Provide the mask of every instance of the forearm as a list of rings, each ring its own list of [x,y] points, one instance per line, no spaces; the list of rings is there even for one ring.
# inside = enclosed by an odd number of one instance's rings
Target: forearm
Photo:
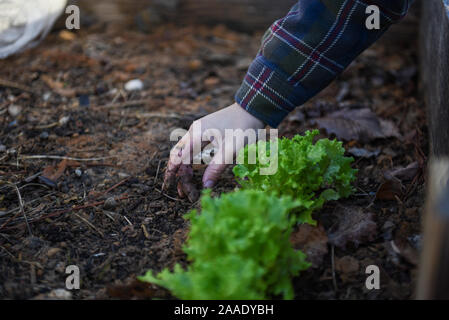
[[[407,12],[412,0],[299,0],[287,15],[274,23],[264,36],[260,50],[256,58],[251,65],[238,92],[235,97],[236,101],[251,114],[273,127],[277,127],[282,120],[296,107],[303,104],[322,90],[340,74],[357,56],[372,44],[394,23],[400,20]],[[380,28],[369,30],[366,26],[366,21],[369,16],[366,12],[366,7],[370,5],[377,5],[380,10]]]

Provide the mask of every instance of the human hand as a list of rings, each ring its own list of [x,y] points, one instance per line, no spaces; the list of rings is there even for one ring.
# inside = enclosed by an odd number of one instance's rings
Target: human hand
[[[249,113],[236,103],[228,107],[208,115],[195,121],[190,127],[188,131],[174,147],[170,152],[170,156],[165,173],[163,188],[167,189],[177,181],[177,190],[180,197],[187,197],[192,202],[196,201],[199,196],[199,192],[194,184],[192,180],[193,176],[192,159],[208,144],[212,144],[216,152],[205,170],[202,180],[203,188],[212,188],[217,182],[220,176],[228,164],[232,163],[236,153],[252,139],[248,135],[247,129],[253,129],[255,141],[257,130],[265,127],[264,123]],[[229,140],[229,133],[227,136],[225,131],[232,130],[232,140]]]

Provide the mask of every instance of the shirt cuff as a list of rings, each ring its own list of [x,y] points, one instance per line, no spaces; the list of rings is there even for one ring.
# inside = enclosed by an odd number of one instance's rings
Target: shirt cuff
[[[306,102],[312,95],[312,94],[299,85],[295,85],[289,82],[287,76],[278,68],[272,65],[263,56],[259,55],[251,64],[241,86],[235,96],[235,101],[248,112],[260,120],[274,128],[276,128],[288,114],[296,107]]]

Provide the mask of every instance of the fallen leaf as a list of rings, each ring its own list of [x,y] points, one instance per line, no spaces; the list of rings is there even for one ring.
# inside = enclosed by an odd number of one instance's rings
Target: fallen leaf
[[[346,282],[352,278],[354,278],[354,275],[358,273],[360,265],[357,259],[354,258],[350,256],[343,256],[345,257],[338,258],[336,259],[335,264],[335,268],[339,273],[339,275],[343,282]]]
[[[42,176],[54,182],[56,182],[64,173],[67,167],[68,161],[69,160],[64,159],[56,166],[47,166],[43,171]]]
[[[296,232],[292,233],[290,240],[294,248],[298,250],[302,250],[307,256],[307,261],[311,262],[313,268],[317,268],[322,265],[324,256],[328,253],[328,245],[327,247],[328,238],[324,229],[323,226],[314,227],[310,225],[306,224],[302,224]]]
[[[59,248],[53,247],[55,248],[50,248],[47,252],[47,256],[50,258],[54,256],[56,254],[62,250]]]
[[[173,244],[174,252],[176,256],[182,256],[186,254],[183,251],[183,247],[188,237],[188,231],[190,231],[186,228],[180,228],[174,233],[173,238]]]
[[[394,252],[399,255],[403,258],[409,263],[415,266],[417,266],[419,262],[419,256],[418,251],[409,244],[407,240],[404,240],[398,238],[390,242],[390,244]]]
[[[419,167],[419,163],[416,161],[403,168],[398,168],[389,172],[390,175],[399,179],[403,181],[408,181],[413,180],[418,173],[420,169]]]
[[[76,92],[74,89],[64,88],[64,84],[61,82],[54,80],[50,77],[47,75],[42,75],[41,78],[51,89],[60,95],[68,98],[72,98],[76,96]]]
[[[358,109],[353,109],[345,108],[345,109],[334,112],[325,117],[314,119],[313,118],[312,123],[316,123],[319,127],[325,129],[330,134],[335,134],[337,138],[348,141],[353,140],[357,140],[363,142],[368,142],[375,139],[393,137],[402,138],[396,126],[392,122],[378,118],[377,115],[368,108]]]
[[[386,181],[381,184],[377,192],[376,193],[376,199],[381,200],[396,200],[396,196],[397,197],[401,198],[403,196],[404,192],[404,187],[402,183],[399,179],[396,178],[391,176]]]
[[[345,249],[348,243],[352,243],[356,247],[367,241],[373,241],[377,234],[377,226],[373,219],[373,214],[360,207],[352,206],[350,207],[339,207],[335,213],[339,219],[337,226],[329,230],[329,242],[339,248]]]
[[[147,284],[137,280],[135,280],[128,284],[118,285],[109,286],[107,289],[107,293],[110,297],[127,300],[134,299],[145,299],[154,298],[158,290]]]

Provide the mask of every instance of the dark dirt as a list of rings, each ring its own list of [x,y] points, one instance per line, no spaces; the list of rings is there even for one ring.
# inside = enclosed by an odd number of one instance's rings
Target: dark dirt
[[[74,299],[170,297],[164,290],[135,283],[135,278],[149,269],[157,271],[179,262],[187,263],[181,249],[189,227],[182,217],[189,209],[200,206],[178,198],[174,192],[161,193],[162,176],[170,149],[169,132],[178,127],[187,129],[192,120],[230,104],[251,59],[257,51],[261,34],[251,36],[230,31],[224,28],[162,26],[149,35],[125,31],[118,33],[99,26],[84,29],[69,41],[64,34],[53,33],[37,48],[0,62],[1,79],[10,81],[7,85],[0,83],[0,144],[4,150],[0,152],[0,298],[39,299],[59,297],[56,289],[65,288],[65,266],[78,265],[81,273],[81,290],[71,292]],[[359,171],[355,194],[347,200],[329,203],[315,215],[323,229],[296,243],[319,262],[295,280],[296,299],[412,299],[416,270],[416,259],[420,241],[420,220],[425,193],[424,171],[428,146],[425,112],[418,90],[416,41],[391,41],[387,39],[371,48],[355,61],[342,76],[321,94],[291,115],[280,127],[280,134],[290,136],[315,127],[313,120],[343,108],[355,109],[370,108],[379,119],[391,120],[401,137],[356,139],[345,142],[345,148],[363,152],[368,158],[356,157],[355,166]],[[345,220],[344,209],[360,212],[362,221],[371,217],[377,227],[365,237],[351,233],[344,247],[328,239]],[[365,290],[365,267],[376,264],[381,269],[381,290]],[[231,190],[236,186],[229,169],[214,194]],[[123,89],[126,81],[137,78],[145,83],[142,91],[128,92]],[[415,164],[407,175],[393,175],[390,171],[410,165]],[[69,160],[27,157],[33,155],[71,157],[85,160]],[[21,194],[26,221],[21,210],[15,185]],[[9,110],[11,105],[19,106],[21,112],[16,115]],[[201,169],[195,173],[199,184]],[[416,20],[410,24],[416,29]]]

